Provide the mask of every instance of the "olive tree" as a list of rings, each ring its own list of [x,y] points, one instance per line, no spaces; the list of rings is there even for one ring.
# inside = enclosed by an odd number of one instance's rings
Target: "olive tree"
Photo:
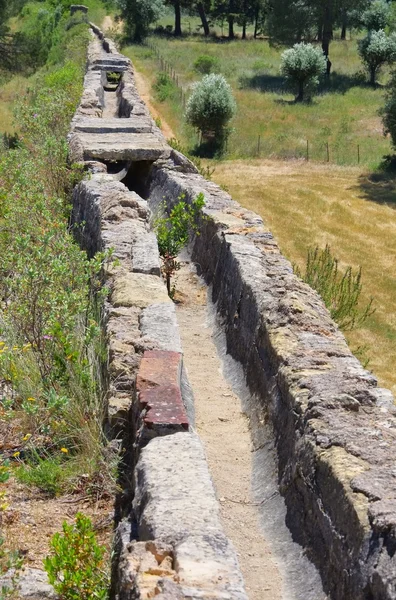
[[[187,122],[200,131],[206,140],[215,139],[221,146],[227,135],[227,125],[236,112],[236,104],[230,87],[223,75],[217,74],[209,74],[204,76],[202,80],[194,84],[192,93],[187,103],[186,110],[186,118]]]
[[[291,48],[284,51],[281,57],[281,65],[280,70],[282,75],[285,77],[289,87],[296,91],[295,102],[301,102],[305,100],[307,95],[311,96],[319,82],[319,78],[326,73],[327,63],[326,58],[321,49],[314,46],[308,43],[298,43]]]
[[[126,33],[133,41],[140,42],[147,36],[149,30],[149,26],[160,18],[164,9],[164,0],[118,0],[118,4],[121,9],[123,18],[124,18],[126,27]]]
[[[374,30],[369,32],[365,38],[359,42],[358,49],[360,56],[370,75],[370,84],[374,86],[376,85],[376,79],[381,66],[387,63],[389,64],[395,61],[396,57],[396,34],[387,35],[383,30],[376,31]]]
[[[386,0],[374,0],[366,10],[362,14],[361,21],[368,31],[378,31],[383,29],[387,26],[390,16],[391,8]]]

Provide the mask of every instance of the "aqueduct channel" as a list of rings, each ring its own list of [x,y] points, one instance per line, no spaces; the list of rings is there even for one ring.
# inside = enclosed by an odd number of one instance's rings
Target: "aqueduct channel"
[[[318,295],[296,277],[261,218],[237,204],[224,190],[200,176],[189,160],[169,146],[137,93],[131,64],[93,24],[94,37],[91,43],[82,99],[74,118],[69,140],[72,161],[84,163],[89,175],[74,191],[73,218],[80,243],[90,254],[113,247],[118,263],[108,268],[106,278],[111,291],[106,307],[106,328],[109,346],[107,431],[125,448],[124,492],[117,503],[117,531],[112,594],[120,600],[143,598],[245,599],[380,600],[396,599],[396,414],[391,393],[378,387],[375,379],[353,355]],[[202,191],[206,202],[198,236],[193,239],[180,281],[188,301],[176,309],[168,297],[162,280],[156,238],[150,227],[152,214],[164,200],[169,209],[182,196],[190,203]],[[233,498],[222,497],[223,486],[235,477]],[[205,293],[208,285],[207,306],[196,298]],[[233,461],[243,462],[242,469],[233,468]]]

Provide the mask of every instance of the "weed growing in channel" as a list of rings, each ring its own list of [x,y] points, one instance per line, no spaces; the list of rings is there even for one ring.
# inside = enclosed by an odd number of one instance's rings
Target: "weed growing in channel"
[[[64,521],[63,526],[63,535],[56,532],[51,541],[51,555],[44,560],[44,566],[49,578],[49,582],[53,585],[55,590],[63,600],[108,600],[109,574],[105,569],[104,560],[105,548],[97,543],[96,537],[90,519],[78,512],[75,525],[69,525]]]
[[[178,202],[173,207],[170,211],[169,216],[158,217],[154,223],[154,228],[156,233],[160,255],[163,263],[163,273],[165,277],[168,293],[171,298],[173,298],[175,290],[171,288],[171,278],[180,267],[177,257],[180,251],[187,245],[191,233],[198,233],[198,227],[197,223],[203,207],[205,203],[204,196],[201,192],[197,197],[190,205],[183,201],[183,197],[180,197]]]

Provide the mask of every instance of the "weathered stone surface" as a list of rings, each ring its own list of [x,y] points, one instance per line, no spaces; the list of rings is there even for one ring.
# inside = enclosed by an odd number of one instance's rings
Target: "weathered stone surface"
[[[223,533],[219,518],[219,511],[202,446],[198,438],[192,433],[177,433],[173,435],[152,440],[143,450],[137,466],[137,485],[134,506],[140,540],[159,540],[172,548],[173,568],[177,575],[183,598],[246,600],[235,552]]]
[[[215,534],[220,532],[219,509],[214,493],[202,446],[196,435],[188,433],[178,433],[171,436],[153,439],[142,451],[137,467],[137,488],[134,503],[134,510],[138,523],[139,536],[140,540],[161,539],[173,544],[193,534]]]
[[[83,163],[93,174],[89,181],[84,181],[74,190],[72,222],[77,225],[75,232],[80,244],[92,256],[100,250],[112,250],[118,264],[105,265],[104,274],[112,291],[105,308],[105,332],[109,341],[108,394],[108,419],[106,432],[115,436],[126,451],[123,457],[125,465],[135,465],[141,448],[157,436],[164,436],[165,445],[157,445],[143,460],[135,474],[138,492],[136,497],[140,536],[151,538],[140,542],[131,541],[137,524],[122,520],[116,535],[113,589],[119,600],[155,597],[159,600],[199,599],[247,600],[234,550],[225,537],[219,522],[218,508],[201,445],[198,440],[187,432],[189,424],[183,400],[193,416],[193,396],[182,361],[181,347],[174,309],[160,275],[158,247],[149,226],[151,214],[147,203],[116,180],[128,175],[129,185],[142,186],[141,177],[149,175],[145,171],[132,181],[131,161],[153,161],[159,158],[166,162],[172,151],[181,171],[197,172],[192,163],[171,149],[151,119],[147,108],[138,96],[129,60],[118,54],[114,46],[97,27],[90,24],[98,38],[90,44],[84,97],[73,121],[69,141],[72,159]],[[119,119],[102,119],[107,70],[123,72],[117,91]],[[99,164],[100,160],[110,161],[108,167]],[[163,537],[153,540],[150,532]],[[155,481],[157,472],[161,472],[161,480]],[[116,167],[112,161],[123,161]],[[185,443],[179,437],[188,436]]]
[[[148,340],[154,341],[159,349],[177,352],[182,352],[180,335],[176,315],[174,304],[170,302],[164,303],[154,303],[143,310],[140,323],[142,335]]]
[[[161,267],[159,254],[156,236],[155,236],[154,232],[141,232],[140,235],[136,235],[132,247],[132,270],[137,273],[151,274],[159,276],[161,275]]]
[[[336,600],[394,600],[396,596],[392,578],[396,572],[396,561],[391,531],[396,530],[396,490],[394,472],[396,413],[390,392],[378,389],[376,380],[351,353],[344,338],[316,293],[296,277],[260,217],[242,208],[217,186],[192,173],[181,172],[179,164],[155,164],[151,174],[150,205],[153,210],[165,199],[170,207],[182,193],[190,202],[202,191],[206,200],[205,212],[209,219],[202,222],[201,233],[195,240],[193,257],[208,282],[212,284],[213,298],[226,332],[228,352],[243,365],[251,392],[266,409],[268,419],[274,428],[279,461],[280,489],[285,497],[288,509],[288,524],[296,540],[306,547],[308,555],[318,565],[330,596]],[[388,502],[385,508],[374,515],[371,508],[382,502]]]
[[[124,306],[137,306],[143,308],[148,306],[153,303],[164,302],[171,302],[167,294],[166,289],[161,279],[153,275],[147,275],[139,273],[126,273],[116,278],[112,294],[112,302],[115,307]]]
[[[2,577],[0,579],[0,591],[2,587],[11,590],[15,590],[12,597],[16,597],[21,600],[41,600],[54,599],[58,598],[53,588],[48,582],[47,573],[38,569],[25,568],[17,573],[15,579],[15,588],[14,586],[13,579],[15,575],[15,571],[11,570]]]
[[[127,119],[112,118],[114,119],[88,118],[82,118],[77,121],[76,122],[74,127],[75,131],[98,134],[134,133],[151,133],[152,129],[152,122],[147,118],[138,116],[134,116]]]
[[[170,155],[170,150],[168,146],[152,133],[96,133],[75,132],[83,149],[83,157],[84,161],[95,160],[118,161],[130,160],[133,161],[155,161],[160,158],[165,158]]]

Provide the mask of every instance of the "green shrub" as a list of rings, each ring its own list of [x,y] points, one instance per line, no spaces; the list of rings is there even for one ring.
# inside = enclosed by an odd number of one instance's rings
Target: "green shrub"
[[[168,216],[158,217],[154,223],[154,227],[157,237],[159,251],[163,264],[163,272],[165,276],[168,293],[172,298],[171,281],[172,275],[180,268],[180,264],[177,259],[179,252],[187,245],[191,232],[197,232],[197,221],[205,202],[203,193],[200,193],[191,205],[186,203],[180,197],[178,203],[173,206]]]
[[[386,63],[390,64],[396,60],[396,34],[387,35],[382,29],[378,31],[370,31],[366,37],[358,43],[358,49],[360,56],[370,75],[370,84],[375,86],[378,73],[382,65]]]
[[[332,317],[344,331],[350,330],[360,326],[374,313],[372,298],[365,307],[360,308],[359,303],[362,289],[361,276],[361,266],[354,272],[350,266],[342,273],[339,269],[339,261],[331,253],[330,247],[326,245],[325,249],[321,250],[317,247],[308,251],[306,269],[304,275],[296,266],[294,269],[297,275],[301,278],[320,294]]]
[[[50,583],[63,600],[108,600],[109,574],[105,569],[104,560],[105,548],[98,544],[90,519],[78,512],[75,525],[69,525],[64,521],[63,526],[63,535],[56,533],[50,542],[51,554],[45,558],[44,565]]]
[[[218,58],[212,56],[206,55],[200,55],[195,61],[193,67],[195,71],[202,74],[202,75],[209,74],[218,70],[219,63]]]
[[[155,83],[153,84],[153,88],[155,95],[159,102],[163,102],[170,98],[174,95],[176,87],[175,87],[174,83],[168,74],[162,72],[157,75]]]
[[[286,79],[286,81],[291,89],[296,92],[296,102],[301,102],[313,94],[319,83],[319,79],[326,71],[326,67],[327,61],[321,49],[315,47],[311,44],[299,43],[290,48],[282,52],[280,72]]]
[[[54,497],[60,495],[63,490],[63,485],[65,478],[65,466],[60,457],[53,456],[49,456],[40,457],[37,453],[33,457],[21,464],[15,472],[16,478],[21,482],[31,487],[35,487],[49,496]]]
[[[221,147],[228,132],[227,125],[236,112],[236,104],[232,92],[231,87],[227,82],[223,75],[210,74],[204,76],[202,80],[194,85],[192,93],[187,103],[186,110],[186,119],[188,123],[202,132],[205,139],[216,139]]]

